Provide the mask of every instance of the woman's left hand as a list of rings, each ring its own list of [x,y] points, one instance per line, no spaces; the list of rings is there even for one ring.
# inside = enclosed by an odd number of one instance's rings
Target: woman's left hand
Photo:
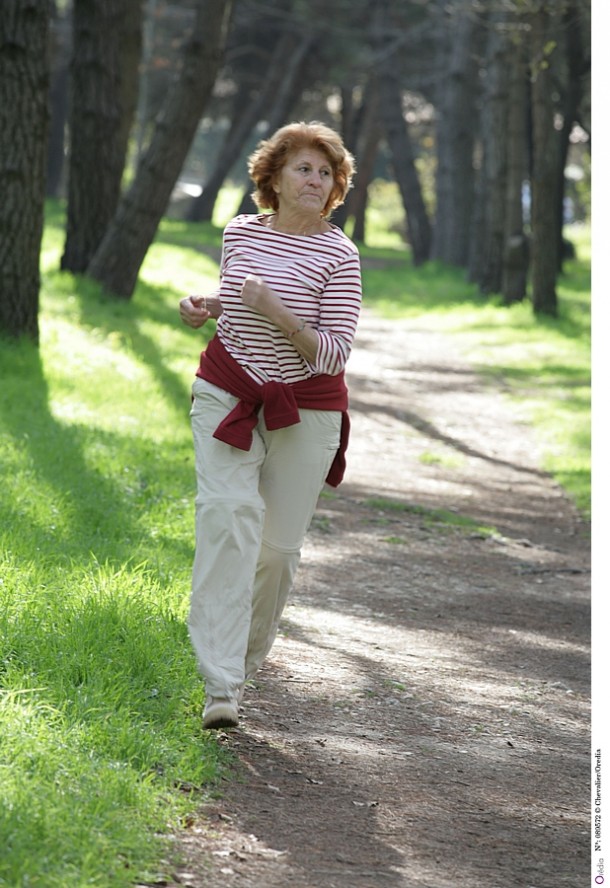
[[[281,299],[265,282],[261,277],[250,274],[245,278],[241,293],[241,297],[244,304],[260,313],[274,324],[290,339],[297,350],[306,360],[315,363],[318,346],[318,338],[317,333],[289,308],[283,303]]]

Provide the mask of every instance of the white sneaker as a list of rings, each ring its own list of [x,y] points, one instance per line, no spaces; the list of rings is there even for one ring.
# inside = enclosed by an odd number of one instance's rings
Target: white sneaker
[[[238,727],[238,709],[236,701],[225,698],[220,698],[208,697],[206,701],[203,716],[203,729],[214,729]]]

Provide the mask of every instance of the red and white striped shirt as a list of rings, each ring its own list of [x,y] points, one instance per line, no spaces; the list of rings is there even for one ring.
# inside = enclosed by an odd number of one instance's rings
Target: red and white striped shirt
[[[275,231],[263,224],[264,214],[236,216],[225,228],[220,272],[221,281],[218,293],[224,310],[217,324],[217,335],[230,355],[258,382],[277,381],[290,384],[321,374],[336,375],[344,369],[355,335],[362,297],[360,262],[357,248],[338,227],[317,235],[297,236]],[[257,274],[303,320],[319,334],[316,364],[306,361],[287,337],[265,317],[242,302],[240,292],[247,274]]]

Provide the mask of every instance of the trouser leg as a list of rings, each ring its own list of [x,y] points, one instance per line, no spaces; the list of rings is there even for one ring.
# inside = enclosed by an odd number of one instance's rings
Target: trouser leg
[[[209,697],[235,697],[245,677],[252,677],[271,648],[298,565],[303,540],[317,504],[318,496],[339,444],[340,416],[338,412],[301,410],[301,423],[269,433],[261,416],[250,452],[240,451],[212,438],[215,428],[237,402],[233,396],[199,379],[193,384],[194,403],[191,411],[197,479],[196,516],[196,553],[194,559],[189,631]]]
[[[251,451],[243,452],[214,439],[212,433],[236,402],[235,397],[198,379],[193,386],[194,399],[191,414],[195,452],[197,483],[196,506],[196,550],[193,568],[189,631],[208,696],[234,698],[244,680],[244,669],[251,618],[253,586],[260,549],[264,514],[264,502],[259,492],[259,475],[265,452],[262,439],[256,434]]]
[[[277,632],[281,616],[293,584],[305,535],[314,513],[320,493],[339,444],[341,416],[336,412],[311,410],[300,410],[301,422],[288,428],[269,432],[261,419],[258,426],[267,448],[264,464],[261,468],[260,491],[265,503],[265,513],[262,542],[256,573],[252,605],[252,615],[245,669],[247,678],[251,678],[256,672],[271,648]]]

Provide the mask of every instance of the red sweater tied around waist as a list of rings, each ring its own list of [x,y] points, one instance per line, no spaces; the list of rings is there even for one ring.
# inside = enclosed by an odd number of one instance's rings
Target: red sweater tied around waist
[[[348,393],[343,372],[335,376],[323,374],[290,384],[271,381],[263,384],[256,382],[226,350],[216,334],[202,353],[196,375],[237,397],[240,401],[221,422],[214,433],[216,439],[247,452],[251,448],[254,428],[257,424],[259,411],[262,407],[268,430],[277,430],[300,422],[299,408],[338,411],[342,413],[340,444],[326,480],[330,486],[337,487],[343,479],[346,465],[345,456],[349,438]]]

